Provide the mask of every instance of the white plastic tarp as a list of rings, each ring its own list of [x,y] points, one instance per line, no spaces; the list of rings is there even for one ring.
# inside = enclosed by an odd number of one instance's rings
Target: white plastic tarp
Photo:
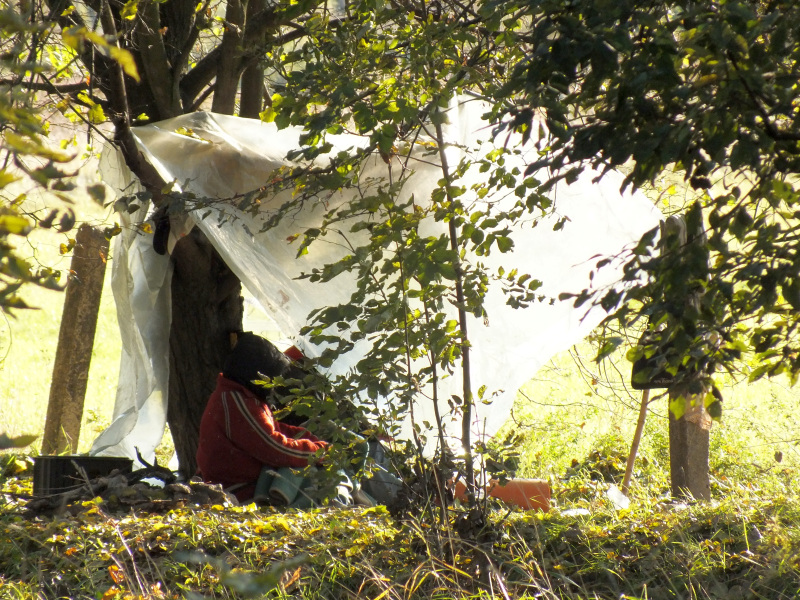
[[[353,290],[353,278],[344,276],[322,285],[297,277],[345,255],[345,249],[331,240],[313,243],[308,254],[297,257],[297,243],[288,242],[308,228],[320,226],[323,212],[320,203],[286,217],[278,227],[262,232],[263,217],[241,212],[225,199],[262,187],[276,168],[287,164],[287,152],[299,148],[300,129],[279,129],[273,124],[201,112],[134,129],[137,143],[163,179],[196,196],[221,200],[210,208],[190,213],[184,228],[173,226],[173,237],[195,225],[200,227],[246,288],[277,323],[285,337],[290,338],[309,356],[318,356],[319,350],[297,336],[311,310],[348,301]],[[544,282],[539,292],[549,297],[615,283],[621,276],[621,260],[591,275],[599,258],[616,255],[658,224],[661,215],[641,193],[620,193],[622,175],[613,172],[594,182],[599,173],[588,170],[573,184],[560,183],[549,193],[554,203],[552,212],[542,218],[522,220],[513,228],[514,251],[465,259],[483,263],[494,274],[501,264],[507,272],[515,268]],[[94,443],[93,454],[134,456],[134,445],[151,458],[166,423],[167,347],[169,332],[169,260],[152,252],[152,237],[129,230],[117,239],[114,251],[114,286],[124,345],[114,422]],[[486,299],[487,320],[471,318],[468,325],[472,349],[472,381],[497,394],[490,407],[478,405],[473,423],[476,435],[492,435],[508,418],[517,391],[551,356],[584,338],[605,316],[601,310],[574,309],[570,301],[537,303],[523,309],[511,309],[501,288],[494,286]],[[448,112],[448,161],[452,168],[466,154],[479,158],[495,147],[490,126],[480,118],[486,106],[476,101],[458,102]],[[413,194],[417,203],[426,202],[443,173],[430,154],[417,161],[412,151],[410,165],[414,172],[402,189],[404,197]],[[107,153],[102,164],[103,180],[122,191],[129,182],[130,174],[115,154]],[[376,157],[366,168],[369,176],[386,178],[399,172],[399,164],[388,164]],[[537,157],[532,140],[519,155],[507,157],[507,167],[517,164],[522,170]],[[346,374],[363,354],[363,346],[340,359],[331,369],[334,374]],[[474,209],[485,209],[489,202],[509,209],[518,198],[511,193],[474,201]],[[343,135],[329,137],[335,152],[361,146],[363,137]],[[433,422],[432,408],[423,396],[415,408],[416,420]],[[457,371],[445,384],[441,398],[457,392],[461,376]],[[287,191],[263,203],[264,215],[290,198]],[[459,182],[468,185],[487,176],[474,168]],[[348,190],[326,199],[327,206],[348,202]],[[444,233],[444,225],[430,222],[425,234]],[[125,225],[144,219],[144,208]],[[552,225],[566,216],[563,228],[555,232]],[[502,145],[512,143],[505,135],[495,143]]]

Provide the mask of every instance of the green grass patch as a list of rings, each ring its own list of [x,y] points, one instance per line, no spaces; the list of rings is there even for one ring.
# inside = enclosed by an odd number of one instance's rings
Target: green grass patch
[[[594,452],[606,457],[615,457],[623,472],[638,414],[641,393],[630,388],[630,364],[618,356],[598,366],[591,361],[593,350],[587,342],[556,357],[538,373],[522,390],[513,411],[513,421],[502,433],[515,436],[519,473],[524,476],[557,479]],[[719,374],[717,378],[724,398],[722,419],[712,425],[710,443],[710,465],[713,473],[719,473],[721,486],[726,478],[759,480],[765,475],[786,468],[796,469],[800,463],[800,424],[796,410],[799,391],[780,380],[762,380],[749,384],[731,376]],[[667,397],[659,397],[666,390],[653,390],[642,442],[639,450],[635,483],[660,487],[668,483],[662,475],[668,472],[669,452]]]
[[[0,507],[0,598],[237,598],[250,597],[323,599],[381,598],[414,599],[443,598],[561,598],[565,599],[682,598],[796,599],[800,584],[800,501],[797,473],[786,469],[756,484],[729,480],[728,487],[711,503],[677,504],[639,490],[629,510],[616,510],[603,493],[607,486],[577,472],[555,484],[561,507],[548,513],[509,511],[499,505],[489,512],[489,519],[466,532],[459,524],[466,516],[459,508],[453,512],[452,528],[447,530],[413,516],[396,521],[384,507],[279,512],[272,508],[208,506],[179,508],[165,513],[113,513],[97,498],[50,518],[26,516],[23,503],[13,496],[30,489],[30,480],[17,474],[2,481],[4,503]]]
[[[65,294],[60,292],[27,285],[20,294],[31,309],[15,311],[13,315],[0,315],[0,430],[12,436],[41,433],[44,428]],[[110,286],[113,259],[113,255],[108,259],[87,388],[79,447],[80,452],[87,451],[97,434],[110,423],[115,401],[121,348],[113,296]],[[61,249],[77,233],[77,228],[63,234],[51,229],[34,229],[19,253],[34,263],[62,270],[62,283],[70,267],[71,253],[62,255]],[[76,194],[73,208],[80,219],[99,227],[104,227],[114,223],[114,215],[90,199]],[[28,210],[34,210],[42,203],[32,199],[28,201]],[[40,441],[33,445],[39,448]]]

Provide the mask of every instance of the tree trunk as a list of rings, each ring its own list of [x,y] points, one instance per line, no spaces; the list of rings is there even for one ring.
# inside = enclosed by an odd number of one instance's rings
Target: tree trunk
[[[241,90],[240,111],[239,116],[247,118],[259,119],[264,102],[264,92],[265,88],[264,77],[264,68],[257,64],[254,64],[246,69],[243,74],[241,80]]]
[[[221,372],[225,358],[231,350],[230,333],[242,329],[243,307],[240,282],[199,229],[195,229],[177,243],[172,253],[174,268],[171,291],[172,295],[172,320],[170,336],[170,367],[169,396],[167,420],[173,437],[181,474],[191,478],[196,472],[196,455],[200,421],[208,399],[215,386],[217,374]]]

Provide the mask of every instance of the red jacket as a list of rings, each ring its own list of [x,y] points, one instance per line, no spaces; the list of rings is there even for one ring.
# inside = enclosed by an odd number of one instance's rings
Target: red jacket
[[[236,485],[235,494],[241,501],[252,497],[256,481],[263,466],[302,468],[315,460],[315,453],[328,445],[303,428],[280,423],[275,420],[269,407],[245,387],[219,374],[217,385],[209,400],[201,421],[198,449],[196,456],[199,474],[205,481],[220,484],[225,488]]]

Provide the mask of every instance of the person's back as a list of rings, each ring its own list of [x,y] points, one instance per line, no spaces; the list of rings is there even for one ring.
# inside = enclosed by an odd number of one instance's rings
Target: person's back
[[[256,481],[264,467],[284,467],[301,468],[318,461],[317,453],[328,445],[320,440],[303,428],[280,423],[275,420],[268,405],[251,390],[221,374],[201,420],[197,459],[199,475],[206,481],[220,484],[243,501],[252,497]]]

